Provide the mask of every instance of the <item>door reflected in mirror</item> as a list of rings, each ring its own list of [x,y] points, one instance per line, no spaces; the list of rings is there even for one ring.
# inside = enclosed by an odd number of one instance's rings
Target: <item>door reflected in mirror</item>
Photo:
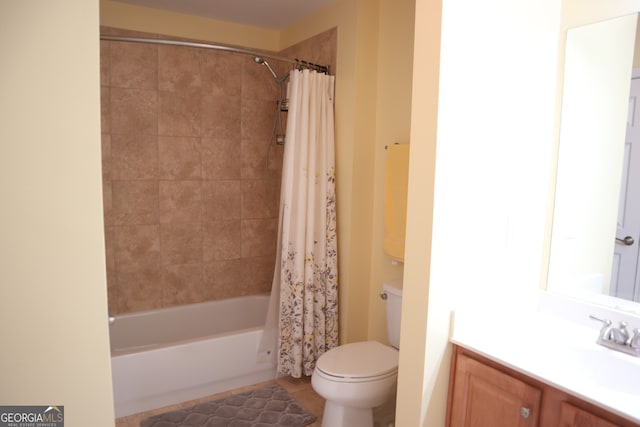
[[[626,133],[623,155],[621,184],[620,188],[612,270],[609,294],[624,299],[640,301],[640,287],[637,266],[638,268],[640,241],[640,70],[634,71],[632,78],[629,99]]]
[[[627,139],[640,132],[640,94],[630,96],[638,14],[633,14],[571,29],[567,32],[557,172],[547,289],[567,294],[588,294],[610,296],[640,301],[640,285],[635,275],[639,252],[640,234],[640,214],[633,214],[635,208],[640,213],[640,156],[640,140],[633,151],[633,140]],[[638,225],[633,224],[632,217],[637,218]],[[639,167],[630,166],[637,161]]]

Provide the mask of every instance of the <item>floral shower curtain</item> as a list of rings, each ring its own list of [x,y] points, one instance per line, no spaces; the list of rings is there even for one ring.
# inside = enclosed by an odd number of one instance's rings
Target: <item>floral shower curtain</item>
[[[334,77],[308,70],[295,70],[290,73],[289,90],[289,102],[282,176],[278,246],[272,291],[272,310],[277,310],[277,332],[278,340],[277,363],[279,374],[299,377],[312,374],[317,358],[328,350],[338,345],[337,244],[336,229],[334,130]]]

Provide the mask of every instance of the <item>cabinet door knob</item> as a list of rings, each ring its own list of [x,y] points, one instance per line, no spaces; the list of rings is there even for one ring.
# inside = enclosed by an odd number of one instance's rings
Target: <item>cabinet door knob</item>
[[[530,415],[531,412],[529,408],[525,407],[521,407],[519,412],[521,417],[525,419],[527,419]]]

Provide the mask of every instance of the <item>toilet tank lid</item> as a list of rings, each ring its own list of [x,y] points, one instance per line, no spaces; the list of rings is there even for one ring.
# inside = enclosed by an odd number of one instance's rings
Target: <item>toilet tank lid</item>
[[[383,375],[397,370],[398,364],[398,351],[391,347],[387,346],[375,341],[366,341],[347,344],[336,347],[323,354],[317,361],[316,368],[331,376],[347,378],[362,378],[373,377]]]
[[[398,278],[396,279],[392,279],[384,282],[383,285],[383,290],[392,294],[402,296],[403,288],[403,280],[402,278]]]

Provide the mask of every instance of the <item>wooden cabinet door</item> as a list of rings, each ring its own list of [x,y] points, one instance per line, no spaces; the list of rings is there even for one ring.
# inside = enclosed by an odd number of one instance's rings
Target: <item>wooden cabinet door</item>
[[[541,395],[540,390],[513,377],[462,354],[458,354],[456,361],[449,427],[536,427],[538,423]]]
[[[560,418],[561,420],[559,427],[619,427],[619,426],[584,410],[576,407],[566,402],[562,402]]]

